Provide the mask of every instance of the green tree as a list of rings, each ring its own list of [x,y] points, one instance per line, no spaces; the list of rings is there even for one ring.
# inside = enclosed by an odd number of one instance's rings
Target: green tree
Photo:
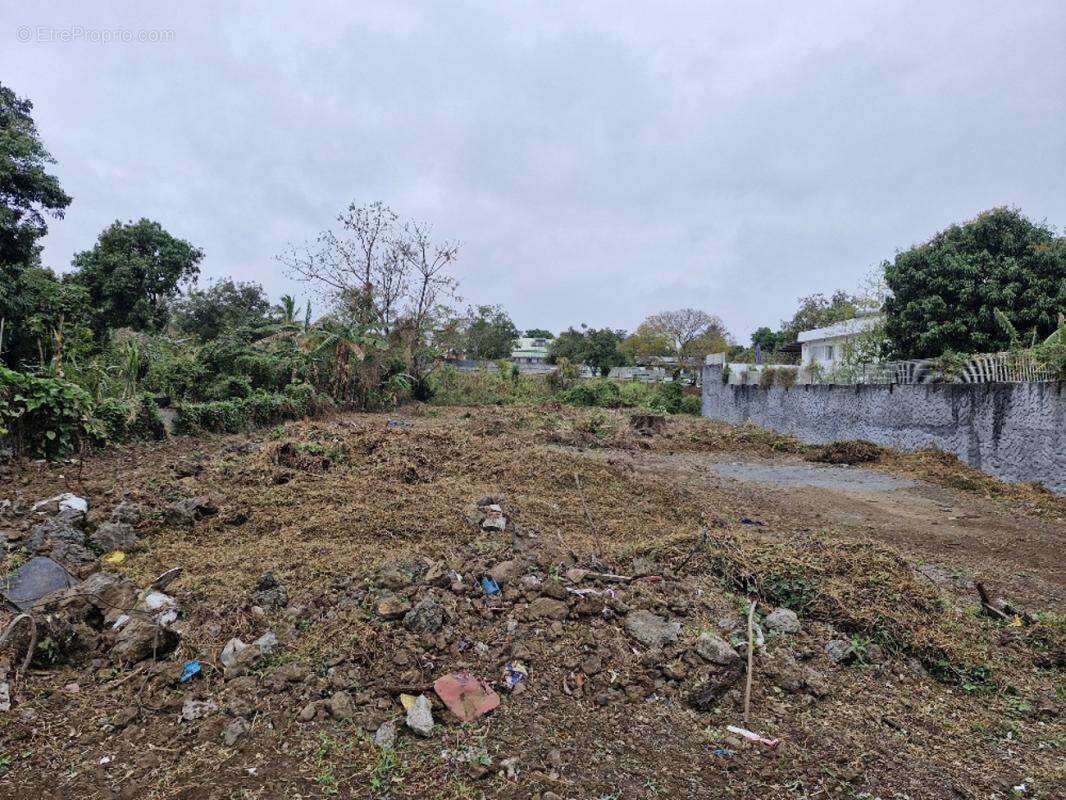
[[[550,340],[554,338],[554,334],[546,329],[541,329],[535,328],[526,330],[524,336],[530,338],[542,338]]]
[[[76,280],[86,287],[97,313],[97,331],[100,335],[109,329],[127,327],[137,330],[159,331],[165,327],[169,319],[171,301],[178,296],[180,285],[195,282],[204,253],[187,241],[172,236],[158,223],[144,218],[137,222],[123,223],[117,221],[101,233],[93,249],[76,254],[73,263],[77,269]]]
[[[39,241],[47,232],[46,216],[60,219],[72,199],[61,188],[57,178],[47,172],[48,165],[56,163],[42,143],[31,115],[33,105],[28,99],[20,98],[10,89],[0,84],[0,316],[4,330],[0,340],[0,357],[13,364],[30,345],[26,340],[34,338],[26,329],[26,303],[22,302],[19,280],[24,270],[39,265]]]
[[[468,309],[464,328],[463,339],[468,357],[476,359],[494,360],[509,357],[513,348],[513,342],[520,335],[518,330],[504,309],[497,305],[480,305]]]
[[[994,208],[961,225],[952,225],[926,242],[899,253],[891,263],[885,262],[885,278],[892,295],[885,301],[886,333],[898,358],[936,357],[948,351],[966,353],[999,351],[1011,347],[1012,329],[1025,338],[1049,336],[1057,327],[1059,314],[1066,306],[1066,240],[1045,224],[1032,222],[1015,209]]]
[[[599,329],[589,328],[582,323],[581,330],[570,327],[551,342],[549,346],[549,362],[560,363],[563,359],[574,364],[586,364],[606,376],[612,367],[630,364],[631,360],[620,346],[626,338],[626,331],[607,328]]]
[[[228,278],[211,285],[207,290],[194,290],[174,303],[173,313],[175,323],[182,331],[195,335],[202,341],[206,342],[216,338],[225,331],[240,328],[256,328],[265,325],[271,306],[260,284],[247,282],[236,282]]]
[[[752,333],[751,337],[752,347],[758,345],[764,353],[774,352],[777,348],[778,335],[772,329],[767,326],[761,326]]]

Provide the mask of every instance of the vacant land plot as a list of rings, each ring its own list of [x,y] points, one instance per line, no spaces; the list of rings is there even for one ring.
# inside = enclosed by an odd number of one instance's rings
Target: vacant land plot
[[[165,590],[181,611],[175,625],[153,632],[142,660],[116,646],[124,629],[115,609],[75,588],[37,608],[39,638],[30,672],[15,674],[24,640],[0,653],[10,686],[11,709],[0,713],[0,797],[127,798],[657,798],[938,798],[1061,797],[1065,795],[1063,701],[1066,502],[1030,487],[1009,487],[935,455],[880,454],[861,466],[815,466],[809,448],[767,431],[678,417],[632,428],[629,413],[544,406],[523,408],[409,409],[395,415],[340,415],[241,436],[174,440],[95,453],[82,464],[7,466],[0,479],[10,563],[21,561],[46,515],[29,511],[34,502],[68,490],[89,499],[89,514],[77,524],[96,542],[103,522],[130,519],[138,542],[110,572],[122,572],[139,591],[173,566],[184,570]],[[483,678],[501,698],[497,709],[464,722],[445,706],[432,684],[458,670]],[[750,720],[743,722],[748,599],[756,599]],[[987,586],[992,608],[982,611],[974,581]],[[758,733],[776,745],[750,741],[729,725]],[[182,683],[183,665],[195,659],[200,673]],[[234,655],[233,638],[256,645]],[[416,718],[427,703],[434,725]]]

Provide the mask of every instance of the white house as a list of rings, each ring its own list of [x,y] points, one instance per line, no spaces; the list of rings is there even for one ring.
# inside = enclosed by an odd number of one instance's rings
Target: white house
[[[549,353],[548,344],[550,340],[539,337],[521,337],[514,340],[512,347],[511,358],[512,362],[519,365],[547,365]]]
[[[821,328],[800,332],[797,337],[802,349],[801,364],[806,365],[814,363],[827,372],[831,371],[843,363],[850,342],[860,335],[876,327],[884,318],[879,314],[871,314],[846,320]]]

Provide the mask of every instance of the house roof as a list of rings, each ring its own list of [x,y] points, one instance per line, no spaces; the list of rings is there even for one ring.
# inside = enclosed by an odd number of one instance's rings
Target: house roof
[[[820,328],[800,332],[797,336],[797,341],[801,343],[849,336],[864,332],[873,328],[882,321],[882,314],[872,314],[845,320]]]

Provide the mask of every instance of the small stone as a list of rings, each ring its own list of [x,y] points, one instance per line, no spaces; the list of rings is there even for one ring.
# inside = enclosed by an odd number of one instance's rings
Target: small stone
[[[436,598],[431,595],[426,597],[407,612],[403,619],[403,624],[408,630],[418,633],[436,633],[443,627],[444,615],[443,607]]]
[[[112,510],[110,517],[111,521],[117,523],[123,523],[131,525],[137,525],[141,520],[142,516],[140,508],[136,505],[129,502],[122,502]]]
[[[253,641],[254,645],[258,647],[262,655],[269,655],[278,649],[279,643],[277,637],[272,631],[268,631]]]
[[[634,639],[650,648],[659,648],[677,641],[681,627],[679,623],[671,622],[647,610],[631,611],[626,617],[624,624],[626,632]]]
[[[289,599],[286,590],[277,580],[271,571],[266,571],[258,578],[256,587],[252,595],[252,603],[265,609],[272,608],[283,608],[288,605]]]
[[[795,612],[786,608],[778,608],[770,614],[766,616],[762,623],[767,630],[790,634],[794,634],[800,631],[800,623]]]
[[[846,663],[853,656],[849,643],[844,640],[836,639],[838,640],[832,640],[826,644],[825,651],[830,660],[837,664]]]
[[[528,611],[528,616],[532,619],[540,619],[563,620],[569,615],[569,609],[566,603],[560,600],[544,596],[537,598],[529,604]]]
[[[236,664],[238,655],[249,646],[238,638],[231,638],[226,644],[220,654],[220,660],[225,668],[230,668]]]
[[[501,586],[505,586],[510,584],[517,580],[523,568],[521,563],[516,560],[505,560],[495,565],[489,572],[490,576]]]
[[[410,603],[392,592],[383,592],[379,598],[376,607],[378,615],[387,620],[398,619],[404,617],[411,608]]]
[[[318,708],[318,703],[314,702],[310,702],[303,707],[298,714],[297,717],[300,722],[310,722],[315,718]]]
[[[217,711],[217,705],[214,700],[201,701],[191,698],[186,698],[182,705],[181,718],[184,721],[194,721],[207,716]]]
[[[328,701],[330,715],[335,719],[340,720],[348,719],[354,716],[355,712],[355,706],[351,694],[346,691],[341,691],[333,694]]]
[[[425,738],[431,736],[434,725],[431,704],[428,698],[424,694],[416,697],[407,710],[406,719],[406,726],[417,735]]]
[[[226,745],[231,747],[243,736],[250,730],[251,726],[250,722],[246,719],[242,717],[237,717],[230,721],[223,731],[223,738]]]
[[[394,748],[397,735],[397,729],[395,720],[389,720],[380,724],[373,737],[373,744],[377,747],[383,749],[390,749]]]
[[[705,632],[700,635],[694,646],[696,653],[706,661],[723,666],[728,665],[740,658],[738,654],[728,642],[713,633]]]

